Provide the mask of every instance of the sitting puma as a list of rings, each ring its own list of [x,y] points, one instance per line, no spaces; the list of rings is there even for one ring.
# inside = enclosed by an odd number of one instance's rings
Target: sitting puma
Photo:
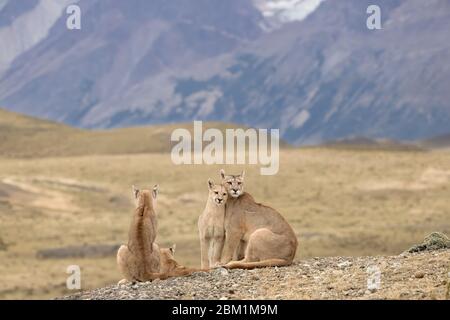
[[[136,199],[137,207],[130,228],[128,245],[123,245],[119,248],[117,256],[117,262],[120,270],[125,279],[121,280],[119,283],[142,281],[149,281],[157,279],[166,279],[171,277],[188,275],[199,270],[184,267],[179,265],[174,258],[175,247],[162,249],[155,243],[157,223],[155,209],[158,190],[158,186],[155,186],[151,192],[147,190],[140,191],[133,187],[133,192]]]
[[[124,277],[124,280],[133,282],[138,281],[148,281],[163,277],[160,273],[160,251],[158,245],[154,243],[156,236],[157,222],[155,208],[158,188],[156,185],[151,192],[147,190],[139,191],[133,187],[133,191],[136,201],[136,207],[132,222],[129,231],[129,240],[127,245],[122,245],[119,249],[117,255],[117,261],[119,269]]]
[[[224,227],[225,225],[225,242],[221,258],[221,262],[227,268],[241,268],[246,269],[258,267],[275,266],[283,266],[291,264],[295,256],[298,243],[296,236],[292,228],[280,214],[272,208],[255,202],[251,195],[243,191],[244,171],[239,175],[227,175],[221,170],[222,183],[230,196],[227,200]],[[239,261],[231,261],[231,260],[243,259]]]
[[[205,269],[206,268],[215,267],[219,264],[225,237],[224,228],[225,204],[227,200],[227,190],[221,185],[215,185],[213,181],[208,179],[209,194],[205,209],[198,219],[198,225],[201,248],[201,268]]]

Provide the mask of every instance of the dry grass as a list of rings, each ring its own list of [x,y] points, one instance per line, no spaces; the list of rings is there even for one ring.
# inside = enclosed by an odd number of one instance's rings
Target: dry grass
[[[0,298],[47,298],[68,293],[65,288],[67,265],[78,264],[82,269],[82,286],[87,289],[113,283],[120,279],[114,258],[83,258],[43,260],[36,258],[36,251],[43,249],[76,245],[117,244],[125,243],[132,210],[131,185],[135,184],[143,188],[159,182],[161,190],[158,212],[159,218],[158,244],[165,246],[177,242],[177,258],[183,265],[199,266],[199,242],[197,234],[197,219],[204,207],[207,195],[206,181],[209,177],[218,180],[221,166],[193,165],[174,166],[168,153],[137,153],[136,145],[149,152],[155,139],[137,134],[140,129],[126,129],[123,140],[112,138],[106,133],[88,132],[45,122],[35,123],[20,116],[13,121],[15,130],[8,131],[3,113],[0,123],[0,133],[14,140],[12,149],[5,143],[0,146],[0,237],[5,244],[0,252]],[[373,150],[369,151],[311,148],[307,149],[285,149],[281,151],[279,173],[274,176],[260,176],[258,166],[246,166],[246,190],[254,195],[257,200],[277,208],[294,227],[300,242],[297,259],[317,256],[397,254],[422,241],[425,235],[433,231],[450,232],[450,152],[389,151]],[[43,141],[33,136],[27,141],[22,130],[31,124],[36,135],[36,126],[51,126],[41,133],[61,139],[63,130],[72,139],[65,149],[55,148],[55,157],[43,157],[37,149],[50,150],[52,140],[44,140],[43,145],[29,146],[31,140]],[[13,150],[30,150],[41,156],[32,159],[10,158]],[[240,172],[241,166],[224,166],[228,172]],[[107,136],[108,144],[95,138],[97,134]],[[92,151],[92,155],[77,155],[77,148],[88,154]],[[114,154],[98,154],[97,149]],[[66,148],[70,156],[61,156]],[[78,133],[87,137],[75,139]],[[61,145],[67,144],[63,138]]]
[[[132,208],[130,187],[133,183],[143,187],[159,182],[161,189],[159,208],[159,227],[158,242],[163,245],[177,244],[177,257],[181,263],[192,266],[198,265],[199,255],[196,221],[204,206],[207,194],[206,182],[208,177],[218,179],[219,166],[172,165],[169,154],[144,154],[138,155],[94,156],[21,160],[4,159],[0,161],[0,235],[8,247],[6,251],[0,251],[0,273],[4,275],[0,281],[0,296],[4,298],[37,297],[51,297],[65,292],[66,267],[72,263],[82,266],[83,288],[90,288],[115,282],[120,278],[113,257],[96,259],[38,260],[35,255],[38,249],[84,244],[106,244],[125,243]],[[260,176],[258,167],[247,167],[247,188],[257,199],[278,209],[292,224],[300,241],[297,259],[315,256],[396,254],[423,240],[425,235],[433,231],[450,232],[449,214],[450,210],[450,152],[361,152],[319,149],[283,150],[279,174],[274,176]],[[225,167],[230,172],[240,171],[240,167]]]
[[[73,128],[57,123],[21,115],[0,109],[0,156],[7,158],[30,158],[80,156],[87,155],[107,155],[170,152],[173,144],[170,140],[172,131],[178,128],[184,128],[193,133],[193,123],[188,123],[165,125],[156,125],[149,127],[142,127],[124,128],[109,130],[86,130]],[[223,132],[228,128],[235,129],[237,125],[215,122],[204,123],[203,131],[209,128],[217,128]],[[284,147],[288,147],[284,141],[280,143]]]

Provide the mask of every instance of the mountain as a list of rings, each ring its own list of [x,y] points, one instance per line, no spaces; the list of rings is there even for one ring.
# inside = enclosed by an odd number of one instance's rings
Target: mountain
[[[111,0],[81,0],[76,4],[81,8],[82,30],[67,30],[66,25],[67,14],[62,14],[48,31],[48,35],[32,48],[17,56],[0,80],[0,101],[11,110],[82,126],[89,125],[89,113],[99,110],[102,115],[106,111],[114,118],[115,108],[122,97],[144,83],[148,79],[154,79],[172,70],[181,70],[200,61],[220,55],[256,38],[261,32],[262,16],[249,0],[233,0],[229,1],[213,0],[186,1],[142,0],[119,1]],[[30,4],[26,7],[27,13],[12,20],[10,25],[25,19],[27,24],[36,25],[47,17],[46,13],[38,15]],[[165,87],[147,87],[145,91],[163,93]],[[143,97],[147,108],[161,108]],[[1,12],[10,6],[26,6],[10,1]],[[2,42],[11,43],[12,39],[2,36]],[[4,26],[1,31],[6,34],[10,27]],[[15,39],[26,36],[21,34],[11,37]],[[24,35],[30,30],[23,30]],[[125,109],[130,110],[129,104]]]
[[[430,138],[420,142],[419,144],[424,148],[433,149],[450,149],[450,134],[444,134],[446,135],[442,135],[435,137]]]
[[[450,47],[447,42],[450,31],[450,3],[445,0],[380,0],[383,30],[368,30],[366,26],[366,10],[372,0],[324,1],[301,0],[279,1],[246,0],[148,1],[79,0],[78,4],[82,9],[82,30],[70,31],[65,28],[66,15],[62,14],[46,33],[42,29],[38,34],[48,34],[28,49],[18,50],[7,70],[0,74],[0,104],[12,110],[88,128],[103,128],[200,120],[230,122],[265,128],[279,128],[283,138],[294,144],[309,144],[355,136],[404,140],[423,139],[449,132],[450,112],[448,82],[450,78]],[[0,34],[3,40],[5,26],[25,17],[21,14],[15,20],[0,23]],[[19,2],[8,1],[0,12],[0,18],[6,8]]]
[[[194,95],[200,89],[214,91],[221,97],[215,104],[216,110],[227,110],[219,115],[227,119],[239,119],[244,123],[251,122],[263,127],[280,127],[283,137],[294,143],[315,143],[354,135],[376,138],[407,140],[449,132],[450,112],[448,82],[450,78],[450,49],[445,38],[450,32],[450,3],[443,1],[395,1],[383,2],[383,30],[370,31],[365,27],[365,10],[371,1],[326,1],[304,21],[287,25],[271,33],[264,35],[250,46],[234,54],[224,65],[233,75],[213,75],[205,79],[186,78],[176,86],[187,97]]]

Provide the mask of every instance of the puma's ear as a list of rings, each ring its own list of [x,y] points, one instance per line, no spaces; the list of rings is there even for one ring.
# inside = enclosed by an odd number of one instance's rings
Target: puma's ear
[[[159,185],[155,185],[152,190],[152,195],[154,199],[156,199],[159,191]]]
[[[245,176],[245,170],[242,170],[241,174],[240,175],[243,180]]]
[[[224,169],[221,169],[220,172],[221,178],[224,179],[225,179],[225,173]]]
[[[137,199],[140,191],[139,190],[139,189],[134,186],[136,185],[132,185],[132,192],[135,199]]]
[[[174,256],[176,248],[176,244],[174,244],[169,248],[170,250],[172,255]]]
[[[208,179],[208,186],[210,190],[214,187],[214,181],[213,183],[212,179]]]

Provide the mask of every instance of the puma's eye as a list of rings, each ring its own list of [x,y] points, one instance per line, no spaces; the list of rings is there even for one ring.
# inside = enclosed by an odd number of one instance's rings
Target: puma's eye
[[[228,182],[229,185],[232,185],[232,182]]]
[[[223,193],[223,196],[226,196],[226,193]]]
[[[241,185],[241,182],[238,182],[238,185]]]
[[[218,195],[220,193],[217,191],[215,191],[215,194]]]

